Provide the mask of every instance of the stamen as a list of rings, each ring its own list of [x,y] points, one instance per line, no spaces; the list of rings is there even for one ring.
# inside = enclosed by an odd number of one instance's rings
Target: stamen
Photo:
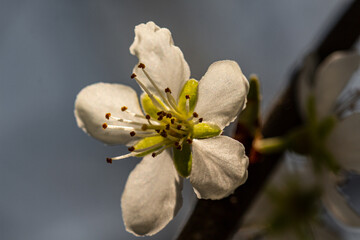
[[[107,123],[103,123],[102,126],[103,129],[106,129],[108,127]]]
[[[117,121],[131,124],[138,125],[143,125],[144,123],[134,121],[120,118],[112,116],[111,115],[108,119],[110,118]]]
[[[131,131],[130,134],[131,138],[132,137],[136,135],[136,132],[135,131]]]
[[[168,144],[164,146],[159,150],[156,152],[152,153],[152,157],[155,157],[160,154],[166,149],[172,146],[172,143]]]
[[[111,164],[114,160],[118,160],[123,159],[130,157],[136,156],[136,153],[133,152],[123,155],[111,158],[106,158],[106,161]]]
[[[165,110],[164,106],[159,103],[157,99],[155,99],[154,95],[150,92],[142,82],[135,76],[134,78],[138,84],[147,94],[150,98],[153,103],[157,108]]]
[[[167,113],[166,117],[168,118],[172,118],[172,114],[171,113]]]
[[[179,112],[178,107],[177,109],[176,101],[172,95],[171,94],[171,90],[170,92],[166,92],[167,99],[170,105],[175,111]]]
[[[121,109],[121,111],[126,111],[128,108],[125,106],[124,105]]]
[[[109,125],[105,123],[103,125],[104,130],[105,129],[107,128],[112,129],[119,129],[127,131],[145,131],[145,130],[132,127],[128,126],[123,126],[113,125]]]
[[[198,116],[199,115],[195,112],[193,112],[193,117],[197,118]]]
[[[132,146],[127,149],[131,152],[135,151],[135,148],[136,147]]]
[[[171,129],[170,128],[170,124],[167,124],[165,128],[167,130]]]
[[[134,73],[132,73],[131,77],[130,75],[131,79],[134,79],[137,75]]]
[[[149,116],[148,114],[144,117],[148,120],[150,120],[151,116],[150,118],[150,114]]]
[[[173,117],[171,120],[171,124],[174,124],[175,123],[175,119]]]
[[[185,95],[186,100],[187,99],[190,99],[190,96],[189,95]]]
[[[192,144],[192,139],[187,139],[187,143],[190,144]]]
[[[200,118],[198,120],[200,124],[203,120],[203,118]]]
[[[105,118],[109,120],[110,116],[111,118],[111,113],[107,113],[105,116]]]
[[[166,88],[165,91],[165,93],[170,93],[171,94],[172,93],[170,89],[171,88]]]
[[[143,72],[150,82],[154,87],[160,97],[166,105],[170,106],[169,102],[167,100],[162,92],[158,87],[150,76],[145,69],[145,65],[142,63],[141,63],[137,66],[142,69]]]
[[[177,125],[176,129],[177,128],[179,130],[181,130],[182,126],[183,125]]]

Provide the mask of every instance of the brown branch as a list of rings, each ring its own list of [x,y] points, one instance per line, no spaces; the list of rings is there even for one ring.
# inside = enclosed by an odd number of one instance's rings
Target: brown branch
[[[215,201],[207,200],[198,200],[194,210],[187,223],[178,237],[177,240],[210,240],[227,239],[231,237],[237,229],[241,220],[270,175],[280,160],[281,154],[264,157],[262,161],[250,165],[248,170],[249,172],[249,177],[246,183],[238,188],[234,194],[224,199]],[[348,7],[336,23],[330,30],[314,51],[315,55],[320,61],[333,52],[339,50],[346,50],[351,48],[356,42],[360,33],[360,1],[354,0]],[[277,101],[263,127],[262,132],[264,137],[271,137],[283,135],[293,128],[301,124],[296,102],[296,83],[300,69],[296,69],[290,79],[290,83],[288,87]],[[243,139],[243,132],[241,126],[238,125],[234,138],[242,141],[247,149],[251,149],[251,143],[252,139]]]

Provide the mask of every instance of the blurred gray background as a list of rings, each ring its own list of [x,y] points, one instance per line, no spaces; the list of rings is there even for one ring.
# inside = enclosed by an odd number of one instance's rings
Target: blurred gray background
[[[135,167],[140,159],[128,159],[108,165],[104,158],[125,153],[125,147],[108,147],[89,137],[77,128],[73,114],[73,107],[76,94],[85,86],[99,81],[129,84],[139,92],[141,90],[128,78],[137,59],[130,54],[128,49],[133,40],[135,25],[152,20],[160,26],[171,30],[175,42],[182,50],[190,66],[193,77],[200,79],[212,62],[224,59],[232,59],[238,62],[246,75],[257,73],[262,80],[263,104],[265,109],[284,86],[293,66],[313,45],[338,13],[348,2],[344,0],[262,0],[196,1],[94,0],[35,0],[31,1],[9,0],[0,0],[0,147],[1,151],[0,172],[0,239],[8,240],[64,240],[94,240],[137,239],[125,231],[122,220],[119,200],[129,172]],[[186,183],[184,191],[184,205],[177,217],[160,233],[148,239],[171,239],[179,230],[191,211],[195,198],[190,186]]]

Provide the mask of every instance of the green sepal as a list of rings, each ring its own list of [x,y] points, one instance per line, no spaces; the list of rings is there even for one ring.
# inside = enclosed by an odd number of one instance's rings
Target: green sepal
[[[190,144],[185,143],[182,145],[182,149],[180,150],[175,147],[173,147],[173,159],[175,167],[180,176],[184,177],[185,178],[189,176],[191,172],[192,166],[192,155],[191,148]]]
[[[260,90],[260,83],[258,78],[256,75],[252,75],[249,80],[250,88],[247,96],[247,100],[246,107],[240,114],[238,119],[238,123],[240,124],[250,133],[251,137],[254,137],[257,129],[259,128],[260,118],[260,103],[261,99]]]
[[[141,95],[141,104],[143,109],[145,113],[151,116],[152,118],[157,119],[158,117],[157,113],[161,110],[154,105],[151,99],[148,95],[144,93],[144,94]],[[158,97],[154,96],[155,99],[158,100],[159,104],[163,106],[165,105],[163,103]]]
[[[163,142],[165,144],[167,140],[164,137],[160,136],[150,136],[152,137],[148,137],[144,138],[138,142],[134,146],[135,149],[138,150],[144,149],[155,145]],[[142,157],[157,150],[161,148],[163,146],[158,146],[158,147],[151,149],[150,149],[147,151],[140,153],[135,156],[139,157]]]
[[[189,115],[191,115],[195,108],[197,102],[198,96],[198,81],[194,79],[190,79],[185,83],[181,92],[179,96],[178,102],[178,106],[179,110],[183,113],[186,113],[186,95],[189,95],[190,99],[189,100]]]
[[[209,138],[217,136],[221,133],[221,130],[217,125],[208,123],[199,123],[193,126],[193,138],[199,138],[197,139],[205,138]]]

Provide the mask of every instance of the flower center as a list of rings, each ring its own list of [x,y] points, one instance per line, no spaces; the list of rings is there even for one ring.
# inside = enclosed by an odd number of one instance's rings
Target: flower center
[[[142,137],[135,145],[128,148],[131,153],[113,158],[107,158],[108,162],[133,156],[141,157],[150,154],[154,157],[168,148],[173,147],[181,151],[183,148],[184,144],[191,144],[194,136],[194,126],[203,121],[194,110],[196,102],[197,80],[194,90],[192,85],[189,85],[187,90],[185,85],[177,103],[174,98],[170,88],[161,91],[145,69],[145,65],[141,63],[138,66],[142,71],[155,90],[156,95],[151,92],[134,72],[131,76],[145,92],[141,99],[143,109],[146,114],[145,116],[132,112],[125,106],[121,107],[121,111],[126,113],[135,120],[131,120],[114,116],[110,112],[105,115],[106,119],[111,120],[115,120],[115,124],[108,125],[107,123],[102,124],[103,129],[116,129],[122,131],[128,131],[131,137]]]

